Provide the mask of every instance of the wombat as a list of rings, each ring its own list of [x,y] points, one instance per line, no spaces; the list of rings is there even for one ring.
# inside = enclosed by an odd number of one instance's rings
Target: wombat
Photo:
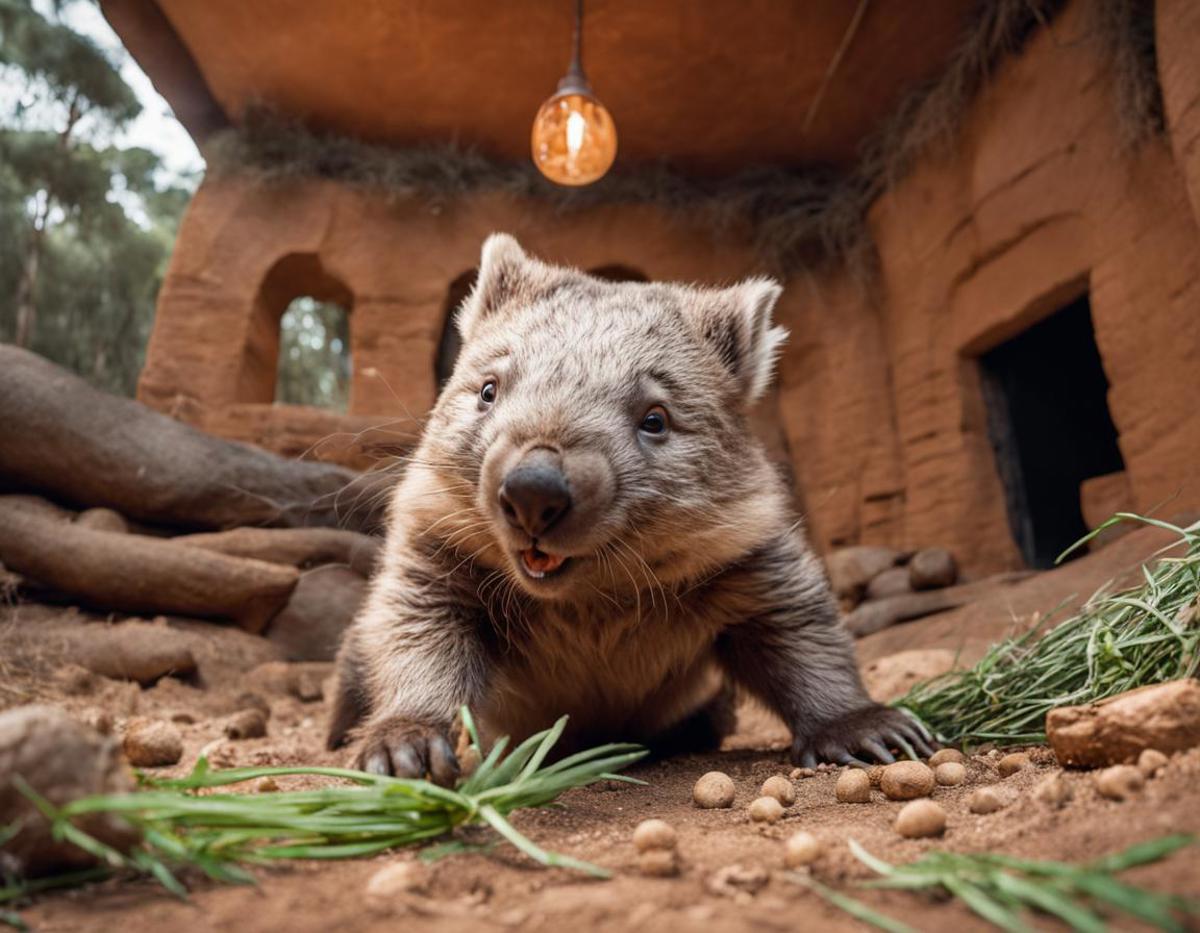
[[[511,735],[516,742],[569,713],[565,748],[616,740],[644,742],[659,753],[716,746],[733,725],[732,690],[741,686],[781,716],[793,733],[792,755],[799,764],[893,758],[889,749],[908,743],[927,754],[929,737],[907,715],[868,699],[820,563],[807,546],[783,481],[748,428],[746,411],[767,388],[785,332],[770,321],[780,286],[760,277],[723,289],[664,283],[613,283],[532,259],[511,236],[495,234],[484,243],[477,283],[457,314],[463,350],[391,501],[387,540],[368,599],[343,641],[329,746],[356,739],[358,766],[373,772],[453,781],[458,771],[450,737],[461,705],[467,704],[486,736]]]

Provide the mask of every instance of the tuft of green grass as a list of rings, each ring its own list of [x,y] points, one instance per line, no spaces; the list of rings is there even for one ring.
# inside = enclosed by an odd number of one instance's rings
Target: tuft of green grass
[[[643,783],[614,773],[645,756],[646,750],[634,744],[607,744],[545,764],[548,755],[564,731],[567,716],[506,754],[508,738],[500,738],[485,756],[471,714],[464,708],[463,716],[473,747],[481,758],[480,766],[453,791],[425,781],[373,775],[350,769],[318,767],[254,767],[212,771],[203,758],[184,779],[142,780],[149,788],[131,793],[85,797],[56,809],[25,784],[22,789],[52,823],[54,835],[92,854],[100,862],[97,870],[43,879],[13,881],[0,889],[0,905],[42,890],[90,882],[116,874],[150,876],[179,897],[187,894],[178,874],[192,869],[222,883],[254,883],[247,867],[290,859],[340,859],[361,857],[446,836],[459,826],[482,823],[539,864],[572,869],[600,879],[611,875],[605,868],[542,849],[512,826],[507,817],[518,809],[548,806],[567,790],[609,779]],[[288,775],[308,775],[342,779],[351,783],[312,790],[260,794],[210,793],[206,791],[250,780]],[[80,830],[72,820],[100,812],[118,815],[140,831],[141,843],[125,854]],[[447,840],[430,854],[433,858],[476,847]]]
[[[1163,557],[1152,566],[1143,565],[1141,583],[1116,593],[1102,588],[1076,613],[1047,631],[1049,618],[1023,635],[995,644],[973,668],[949,673],[917,686],[895,703],[916,716],[943,742],[970,743],[1032,744],[1045,742],[1044,716],[1056,707],[1094,702],[1138,687],[1196,675],[1200,661],[1200,521],[1184,529],[1163,521],[1121,512],[1071,548],[1077,548],[1107,528],[1121,521],[1135,521],[1170,530],[1185,544],[1183,556]]]
[[[1114,875],[1129,868],[1155,862],[1196,841],[1192,836],[1171,835],[1132,846],[1122,851],[1078,866],[1054,861],[1029,860],[998,854],[961,854],[943,851],[930,852],[910,864],[896,866],[872,855],[853,839],[848,842],[853,855],[882,877],[862,886],[950,894],[989,923],[1011,933],[1026,933],[1036,928],[1026,918],[1033,912],[1052,916],[1079,933],[1105,933],[1109,928],[1109,917],[1119,915],[1157,930],[1180,933],[1190,928],[1183,918],[1200,910],[1196,901],[1146,890],[1118,880]],[[794,873],[790,879],[813,889],[829,902],[862,921],[890,933],[914,933],[913,929],[842,893],[829,889],[805,876]]]

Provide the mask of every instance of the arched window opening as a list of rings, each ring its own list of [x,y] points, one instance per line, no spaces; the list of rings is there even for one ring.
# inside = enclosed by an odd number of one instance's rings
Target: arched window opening
[[[461,340],[455,321],[458,310],[473,289],[478,275],[478,270],[473,268],[461,274],[450,283],[442,309],[442,328],[437,347],[434,367],[437,390],[439,394],[452,375],[457,358],[461,349]]]
[[[345,413],[348,405],[351,371],[351,361],[349,345],[349,316],[345,308],[335,302],[321,301],[312,296],[302,296],[291,301],[280,320],[279,356],[275,392],[275,403],[315,406]]]

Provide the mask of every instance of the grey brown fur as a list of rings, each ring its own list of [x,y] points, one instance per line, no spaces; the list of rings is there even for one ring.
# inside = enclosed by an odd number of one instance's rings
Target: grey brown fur
[[[459,313],[464,350],[393,499],[387,543],[366,606],[347,635],[340,657],[338,701],[329,738],[331,748],[354,739],[358,763],[371,770],[451,781],[457,769],[449,739],[459,706],[469,704],[487,735],[522,738],[569,713],[569,745],[612,740],[644,741],[665,751],[715,742],[731,727],[730,686],[746,688],[779,714],[793,730],[793,753],[800,762],[868,756],[890,761],[889,747],[926,741],[906,715],[873,703],[865,694],[821,567],[806,545],[783,484],[748,430],[745,411],[766,388],[784,332],[770,323],[779,286],[762,278],[717,290],[662,283],[612,283],[532,260],[511,237],[496,234],[485,243],[478,285]],[[516,467],[534,462],[560,472],[570,490],[570,509],[544,528],[507,518],[498,497],[511,487]],[[537,579],[522,554],[569,558],[559,572]],[[653,406],[663,406],[669,427],[653,435],[643,419]]]

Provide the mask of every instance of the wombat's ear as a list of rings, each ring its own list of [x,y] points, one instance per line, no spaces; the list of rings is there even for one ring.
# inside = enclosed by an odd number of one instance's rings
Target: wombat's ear
[[[714,293],[701,311],[700,320],[704,339],[737,380],[743,403],[749,405],[762,395],[770,383],[778,354],[787,336],[787,330],[772,324],[772,311],[782,290],[779,284],[769,278],[753,278]]]
[[[507,234],[493,233],[485,241],[482,248],[479,270],[474,288],[460,308],[455,322],[464,341],[470,339],[474,331],[482,320],[510,302],[527,288],[538,263],[528,257],[515,238]]]

